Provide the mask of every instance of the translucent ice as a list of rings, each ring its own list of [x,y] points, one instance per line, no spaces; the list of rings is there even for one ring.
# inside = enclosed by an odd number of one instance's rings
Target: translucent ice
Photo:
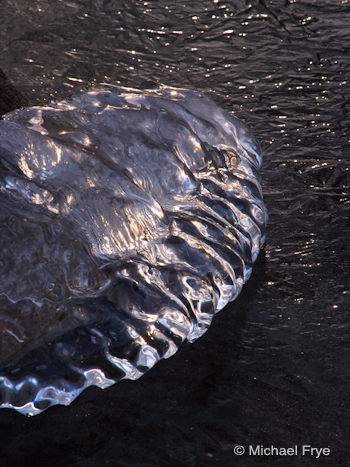
[[[160,359],[172,356],[184,338],[192,342],[207,330],[214,314],[237,296],[248,277],[263,241],[266,216],[258,173],[261,157],[258,146],[244,125],[209,99],[194,91],[164,87],[146,90],[101,86],[88,92],[50,106],[21,109],[6,115],[0,122],[0,399],[2,407],[11,407],[27,415],[34,415],[54,404],[69,404],[83,389],[92,384],[104,388],[123,378],[137,379]]]

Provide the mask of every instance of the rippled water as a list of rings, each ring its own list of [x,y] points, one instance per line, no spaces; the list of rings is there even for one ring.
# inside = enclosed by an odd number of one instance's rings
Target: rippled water
[[[349,306],[349,162],[349,69],[348,30],[350,7],[348,1],[272,1],[117,2],[38,2],[29,6],[20,1],[2,1],[0,15],[7,20],[0,31],[0,66],[17,90],[33,105],[63,98],[101,82],[137,88],[146,80],[203,91],[220,105],[248,123],[262,144],[264,156],[262,171],[265,199],[269,212],[265,256],[259,260],[254,274],[242,296],[216,318],[209,332],[193,346],[183,348],[178,355],[132,387],[124,383],[109,391],[104,406],[98,394],[82,400],[76,405],[88,409],[85,437],[71,434],[70,441],[65,441],[61,411],[41,422],[49,433],[42,435],[51,453],[59,453],[50,427],[54,419],[56,437],[71,461],[91,466],[102,448],[111,459],[118,454],[121,464],[144,465],[175,465],[179,460],[186,465],[232,464],[251,465],[251,459],[243,457],[237,462],[232,453],[233,444],[239,442],[292,445],[303,442],[329,446],[340,465],[346,465],[349,435],[346,414],[348,407],[349,354],[347,313]],[[154,430],[161,428],[166,443],[148,440],[145,419]],[[8,415],[9,434],[18,432],[17,418]],[[83,439],[91,441],[90,448],[77,453],[74,449]],[[81,420],[78,409],[68,421],[78,430]],[[30,452],[30,444],[37,438],[23,435],[21,446]],[[104,436],[95,426],[96,418],[104,429]],[[296,465],[287,459],[283,465]]]

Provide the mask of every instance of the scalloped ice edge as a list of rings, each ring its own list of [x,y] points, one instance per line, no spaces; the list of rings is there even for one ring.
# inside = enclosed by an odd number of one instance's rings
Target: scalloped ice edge
[[[104,389],[123,379],[136,380],[155,365],[161,358],[168,358],[177,352],[179,345],[170,338],[162,333],[161,329],[169,331],[178,342],[186,340],[192,342],[206,332],[210,325],[214,314],[222,309],[228,303],[236,298],[240,292],[244,284],[250,277],[252,270],[251,265],[245,264],[243,280],[236,282],[234,290],[228,290],[218,296],[213,292],[214,302],[213,312],[207,313],[196,313],[196,322],[191,321],[180,309],[169,309],[161,314],[155,321],[158,335],[163,335],[162,339],[167,343],[168,347],[164,354],[160,355],[156,349],[150,345],[139,335],[139,343],[143,341],[142,345],[138,345],[138,352],[133,364],[125,358],[117,357],[104,350],[104,358],[122,373],[121,377],[113,379],[108,378],[103,370],[99,368],[92,368],[85,370],[72,366],[71,368],[82,376],[84,381],[80,387],[74,387],[62,377],[52,381],[44,387],[35,377],[27,376],[18,383],[13,383],[8,377],[0,377],[0,392],[3,402],[0,408],[11,408],[27,416],[37,415],[53,405],[68,405],[88,387],[92,385]],[[251,219],[260,234],[259,238],[251,241],[251,258],[254,263],[264,242],[265,237],[259,226]],[[248,156],[252,148],[252,136],[248,130],[248,134],[243,134],[243,138],[239,137],[240,142],[250,163],[254,166],[254,161]],[[17,398],[25,385],[28,389],[31,401],[23,405],[18,405]],[[261,160],[260,146],[254,152],[256,156],[256,167],[260,166]],[[267,217],[267,211],[263,209],[266,223]],[[263,204],[262,197],[259,201]],[[242,128],[246,128],[243,123]]]
[[[84,371],[78,368],[73,368],[79,373],[85,377],[85,383],[79,388],[72,388],[68,382],[60,380],[63,389],[50,385],[42,388],[35,377],[27,377],[17,384],[12,383],[8,377],[0,377],[0,387],[3,391],[4,399],[11,399],[19,392],[25,384],[29,385],[36,394],[32,401],[20,406],[10,402],[3,402],[0,408],[9,408],[29,417],[40,414],[52,406],[57,405],[69,406],[88,386],[95,386],[101,389],[107,388],[124,379],[137,380],[155,365],[159,360],[168,358],[175,354],[179,347],[170,339],[163,335],[169,345],[167,350],[161,357],[155,348],[146,343],[140,347],[136,360],[136,364],[132,364],[126,359],[114,356],[105,351],[105,359],[125,374],[118,379],[111,379],[106,376],[103,370],[96,368],[89,369]],[[214,315],[199,317],[197,322],[192,322],[179,310],[169,309],[168,312],[162,314],[161,318],[156,321],[182,341],[187,340],[192,343],[205,333],[209,328]],[[238,296],[243,287],[242,283],[237,289],[234,299]],[[232,300],[221,303],[221,307],[216,309],[216,313]],[[250,278],[251,270],[247,272],[244,282]]]
[[[21,382],[16,384],[6,377],[0,377],[0,394],[2,391],[2,400],[8,400],[1,404],[0,408],[9,408],[29,417],[40,414],[50,407],[56,405],[69,406],[88,386],[94,386],[104,389],[109,387],[124,379],[137,380],[155,365],[159,360],[168,358],[176,353],[182,341],[187,340],[192,343],[204,334],[209,328],[214,315],[226,306],[230,302],[236,299],[252,272],[252,267],[245,266],[244,281],[240,284],[236,282],[236,289],[234,295],[228,300],[222,300],[222,297],[217,297],[214,314],[204,313],[196,313],[197,322],[191,322],[180,309],[170,309],[157,318],[155,323],[166,329],[176,338],[182,340],[178,346],[173,340],[163,334],[163,338],[168,343],[168,350],[161,356],[156,349],[145,342],[139,349],[135,364],[130,363],[127,359],[115,356],[104,351],[105,359],[124,374],[121,378],[109,379],[101,368],[92,368],[85,370],[75,367],[71,368],[85,377],[85,382],[81,387],[73,388],[67,381],[60,379],[59,384],[63,389],[50,385],[41,388],[37,379],[31,376],[24,378]],[[21,390],[24,385],[31,385],[31,393],[35,395],[32,401],[20,406],[10,402]],[[265,235],[261,235],[258,247],[252,253],[252,263],[254,263],[265,240]],[[158,334],[162,334],[161,330],[157,327]],[[141,335],[137,336],[143,340]]]

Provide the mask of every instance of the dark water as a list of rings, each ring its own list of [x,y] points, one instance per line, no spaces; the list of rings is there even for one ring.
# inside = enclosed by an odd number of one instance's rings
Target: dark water
[[[238,300],[217,315],[209,332],[194,344],[184,344],[171,360],[161,362],[138,382],[123,382],[107,390],[89,389],[68,408],[55,407],[33,420],[5,410],[0,413],[1,435],[1,461],[6,465],[150,466],[253,465],[349,465],[349,350],[347,313],[349,306],[349,116],[349,1],[192,1],[150,1],[36,2],[2,0],[0,7],[0,67],[12,84],[5,82],[6,109],[21,102],[40,104],[69,95],[101,82],[138,87],[145,79],[200,90],[210,95],[219,104],[247,122],[261,141],[265,157],[262,171],[265,199],[270,214],[266,247],[255,266],[254,273]],[[310,445],[331,448],[331,457],[238,457],[233,454],[234,444],[276,446]]]

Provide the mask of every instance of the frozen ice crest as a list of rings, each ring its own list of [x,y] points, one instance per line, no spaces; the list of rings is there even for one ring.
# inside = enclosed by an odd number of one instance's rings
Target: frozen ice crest
[[[194,341],[207,330],[215,313],[236,298],[248,277],[263,241],[266,218],[258,172],[262,157],[258,144],[240,121],[198,92],[162,86],[154,89],[139,90],[109,86],[101,86],[51,106],[26,108],[9,113],[0,122],[0,400],[1,407],[11,407],[27,415],[34,415],[54,404],[68,404],[90,384],[104,388],[124,378],[137,379],[160,359],[173,355],[183,340]]]

